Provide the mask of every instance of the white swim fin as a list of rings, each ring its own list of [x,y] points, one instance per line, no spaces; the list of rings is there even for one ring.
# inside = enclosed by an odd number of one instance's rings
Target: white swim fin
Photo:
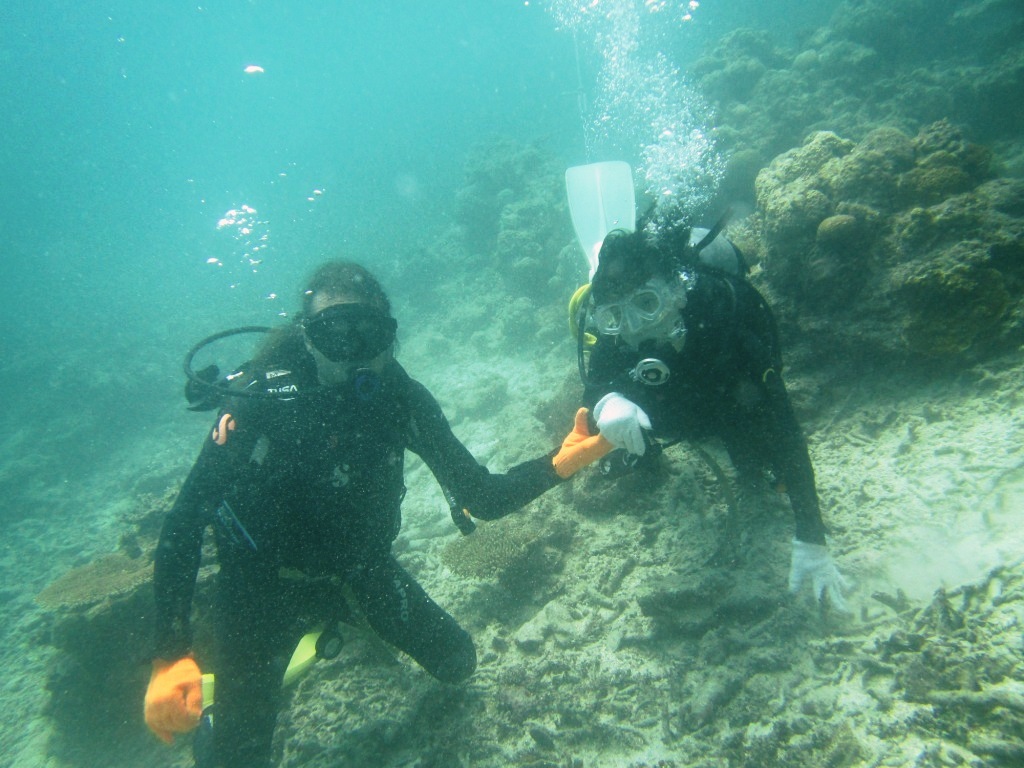
[[[628,163],[621,161],[607,161],[568,168],[566,172],[566,186],[571,217],[578,240],[588,260],[590,278],[597,271],[599,250],[606,235],[616,228],[634,232],[636,224],[636,206],[632,172]]]

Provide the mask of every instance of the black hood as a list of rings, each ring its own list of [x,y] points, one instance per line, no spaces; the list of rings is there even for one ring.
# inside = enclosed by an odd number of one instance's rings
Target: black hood
[[[599,254],[598,267],[592,279],[592,297],[598,305],[620,300],[654,277],[670,280],[676,268],[676,264],[685,256],[685,249],[674,256],[671,248],[654,240],[639,226],[635,233],[616,229],[606,237]]]

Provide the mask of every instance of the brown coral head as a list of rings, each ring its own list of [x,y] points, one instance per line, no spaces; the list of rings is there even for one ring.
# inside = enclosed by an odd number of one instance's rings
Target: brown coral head
[[[852,248],[858,244],[860,236],[858,221],[854,216],[846,214],[840,214],[827,217],[821,221],[817,228],[815,243],[819,249],[835,252],[841,252]]]

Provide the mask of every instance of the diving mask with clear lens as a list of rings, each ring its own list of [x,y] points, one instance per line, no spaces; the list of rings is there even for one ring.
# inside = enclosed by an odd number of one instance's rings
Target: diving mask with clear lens
[[[607,335],[635,334],[660,323],[671,309],[678,306],[677,296],[670,286],[661,279],[651,279],[623,300],[600,305],[594,308],[592,315],[594,323],[600,333]]]

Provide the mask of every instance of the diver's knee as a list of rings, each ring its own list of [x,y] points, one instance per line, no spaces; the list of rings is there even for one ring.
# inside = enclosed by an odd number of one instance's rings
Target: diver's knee
[[[450,683],[459,683],[469,678],[475,670],[477,663],[477,657],[475,647],[469,633],[465,633],[458,644],[452,650],[431,672],[434,677],[443,682]]]

